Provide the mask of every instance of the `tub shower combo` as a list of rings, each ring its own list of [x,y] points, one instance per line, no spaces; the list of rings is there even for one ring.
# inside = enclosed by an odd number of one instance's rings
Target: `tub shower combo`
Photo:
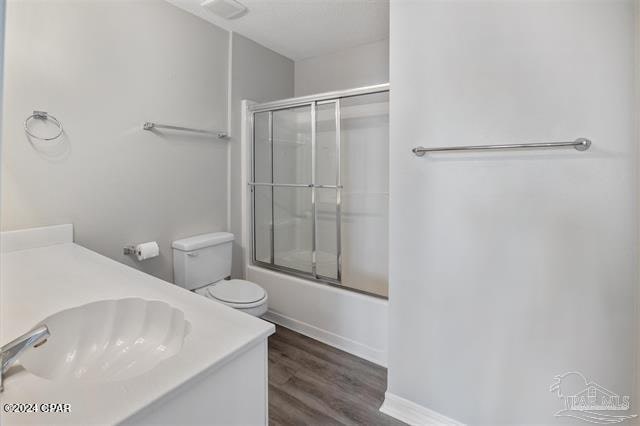
[[[389,146],[388,115],[389,84],[373,86],[257,104],[250,107],[252,137],[251,146],[251,259],[254,265],[319,282],[387,298],[388,208],[388,150]]]

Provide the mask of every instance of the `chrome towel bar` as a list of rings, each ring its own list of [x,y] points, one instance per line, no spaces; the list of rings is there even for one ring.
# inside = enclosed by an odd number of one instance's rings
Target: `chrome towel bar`
[[[591,145],[591,140],[584,138],[579,138],[574,141],[568,142],[529,143],[517,144],[488,145],[470,146],[459,146],[432,148],[417,147],[411,150],[416,156],[421,157],[428,153],[450,152],[463,151],[477,151],[500,150],[523,149],[541,149],[564,148],[573,148],[579,151],[585,151],[589,149]]]
[[[251,186],[283,187],[304,188],[337,189],[341,189],[344,187],[341,185],[331,185],[309,184],[285,184],[262,182],[249,182],[248,185]]]
[[[214,130],[212,131],[178,126],[168,125],[151,122],[146,122],[142,125],[144,130],[163,129],[167,129],[172,130],[193,132],[197,133],[213,135],[219,138],[226,138],[228,134],[224,131]]]

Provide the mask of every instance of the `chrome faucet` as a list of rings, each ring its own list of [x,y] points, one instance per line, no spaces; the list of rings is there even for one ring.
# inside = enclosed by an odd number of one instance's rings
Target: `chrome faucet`
[[[39,346],[45,342],[50,335],[49,328],[45,325],[41,325],[31,330],[10,342],[0,348],[0,392],[4,390],[3,383],[3,377],[5,373],[15,362],[21,353],[30,348]]]

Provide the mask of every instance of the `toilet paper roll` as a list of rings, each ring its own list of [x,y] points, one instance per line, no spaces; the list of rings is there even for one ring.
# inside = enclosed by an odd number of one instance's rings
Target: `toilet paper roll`
[[[159,256],[159,247],[156,241],[151,242],[147,242],[136,245],[135,250],[136,257],[140,261],[151,258]]]

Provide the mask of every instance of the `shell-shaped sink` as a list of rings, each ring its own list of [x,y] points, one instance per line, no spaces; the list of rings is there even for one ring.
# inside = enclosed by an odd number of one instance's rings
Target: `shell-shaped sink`
[[[40,377],[52,380],[69,381],[80,380],[98,382],[125,380],[147,372],[164,360],[177,354],[181,349],[190,326],[182,311],[160,301],[150,301],[138,298],[98,301],[62,311],[48,317],[41,322],[49,327],[50,336],[44,344],[26,351],[20,356],[20,362],[26,370]]]

